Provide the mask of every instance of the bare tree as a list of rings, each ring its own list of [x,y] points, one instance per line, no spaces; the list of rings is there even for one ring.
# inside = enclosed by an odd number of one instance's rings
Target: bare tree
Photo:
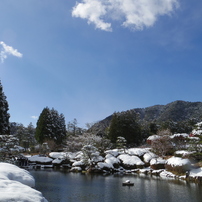
[[[153,140],[151,144],[152,150],[152,151],[158,155],[163,157],[164,156],[172,152],[173,150],[173,146],[172,142],[170,138],[171,133],[170,130],[166,129],[168,130],[162,130],[157,133],[157,134],[159,137],[157,139]]]

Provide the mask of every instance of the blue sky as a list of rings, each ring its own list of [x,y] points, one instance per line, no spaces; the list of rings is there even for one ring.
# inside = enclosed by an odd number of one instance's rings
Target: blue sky
[[[197,0],[76,0],[42,0],[1,0],[0,8],[0,77],[9,106],[10,120],[27,125],[31,122],[35,124],[37,119],[44,107],[54,108],[64,114],[67,122],[76,118],[81,128],[87,123],[91,123],[105,118],[114,112],[137,108],[147,107],[158,104],[166,104],[176,100],[195,101],[202,101],[202,95],[201,91],[202,81],[201,77],[202,71],[202,2]]]

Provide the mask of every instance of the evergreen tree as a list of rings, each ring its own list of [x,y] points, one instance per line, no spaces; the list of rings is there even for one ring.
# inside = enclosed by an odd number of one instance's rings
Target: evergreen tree
[[[66,136],[66,130],[65,119],[63,114],[59,114],[53,107],[51,110],[47,107],[45,108],[44,108],[39,117],[37,124],[35,136],[36,140],[41,144],[45,142],[45,141],[49,141],[51,140],[56,144],[58,145],[62,143]]]
[[[10,116],[8,112],[9,108],[8,103],[6,99],[6,95],[5,97],[3,90],[3,87],[1,83],[1,80],[0,82],[0,133],[1,135],[10,134],[9,120]]]
[[[37,141],[41,144],[45,141],[45,137],[46,139],[49,135],[50,131],[48,130],[50,122],[48,119],[49,119],[49,111],[50,111],[48,107],[47,107],[43,109],[41,113],[37,122],[36,129],[35,137]]]
[[[125,111],[127,112],[118,113],[114,113],[113,116],[109,129],[109,139],[114,143],[116,142],[117,138],[118,137],[120,136],[125,138],[127,142],[127,144],[130,144],[139,145],[142,141],[141,127],[138,122],[138,114],[137,114],[132,111]]]

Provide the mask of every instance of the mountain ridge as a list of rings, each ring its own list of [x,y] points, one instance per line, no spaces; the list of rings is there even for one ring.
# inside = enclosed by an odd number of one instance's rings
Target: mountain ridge
[[[150,123],[154,122],[159,124],[166,121],[179,122],[191,120],[195,120],[197,122],[201,121],[202,117],[202,102],[192,102],[180,100],[176,100],[176,101],[169,103],[165,105],[161,105],[159,104],[144,108],[136,108],[128,110],[126,111],[130,111],[133,113],[138,113],[139,115],[140,123],[144,125]],[[106,128],[109,127],[111,121],[113,116],[113,114],[112,114],[100,121],[99,121],[92,126],[89,130],[94,133],[97,134],[101,134],[105,133]],[[119,112],[121,113],[125,112],[123,111],[124,112]]]

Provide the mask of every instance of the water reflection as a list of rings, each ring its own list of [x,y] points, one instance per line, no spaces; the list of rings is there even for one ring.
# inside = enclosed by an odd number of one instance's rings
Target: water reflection
[[[198,185],[193,183],[187,184],[183,181],[169,180],[162,179],[157,177],[145,176],[132,175],[116,176],[112,175],[106,176],[75,173],[69,173],[57,171],[46,171],[39,170],[30,172],[35,177],[36,183],[36,189],[42,192],[45,197],[51,202],[97,202],[135,202],[133,201],[142,202],[175,202],[181,201],[186,202],[197,202],[201,201],[202,197],[202,187]],[[135,183],[133,187],[122,186],[122,182],[128,180]]]

